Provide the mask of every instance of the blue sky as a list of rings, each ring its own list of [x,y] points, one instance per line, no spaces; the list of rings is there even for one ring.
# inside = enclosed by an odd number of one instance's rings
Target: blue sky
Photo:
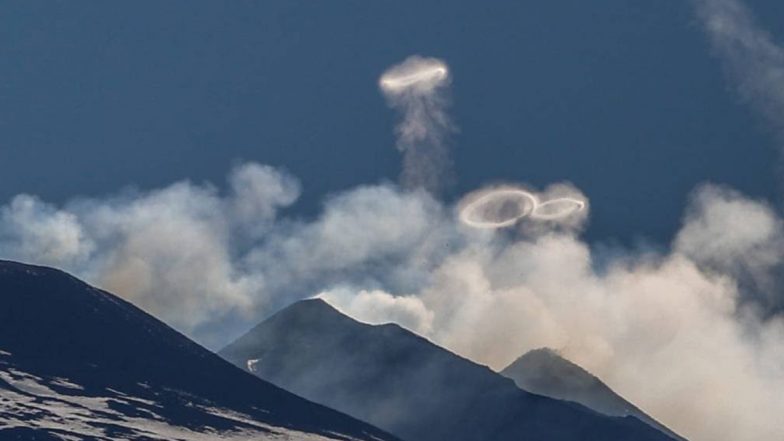
[[[303,198],[289,211],[307,216],[319,212],[324,195],[365,183],[396,179],[400,169],[399,153],[394,149],[395,114],[385,104],[375,81],[385,68],[413,53],[438,57],[449,63],[453,75],[451,112],[459,130],[452,139],[457,183],[448,196],[454,198],[481,185],[505,180],[541,186],[561,179],[572,181],[592,200],[592,214],[587,239],[630,242],[641,237],[666,243],[678,227],[689,192],[701,181],[723,182],[753,197],[778,198],[776,139],[761,119],[738,99],[686,1],[630,2],[626,0],[522,2],[419,1],[415,2],[357,1],[326,2],[275,0],[224,2],[8,2],[0,20],[0,201],[26,191],[59,203],[78,195],[104,195],[130,185],[152,189],[183,178],[220,183],[232,165],[248,159],[285,168],[303,181]],[[747,2],[774,35],[783,33],[784,6],[776,2]]]

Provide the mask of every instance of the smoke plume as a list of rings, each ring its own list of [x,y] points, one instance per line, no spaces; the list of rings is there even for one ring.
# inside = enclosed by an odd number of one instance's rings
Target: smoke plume
[[[436,195],[451,183],[452,177],[452,168],[448,145],[445,139],[451,129],[452,125],[446,112],[447,102],[446,89],[451,81],[447,65],[439,59],[411,56],[401,63],[390,68],[379,78],[379,86],[391,107],[399,111],[402,119],[397,127],[397,147],[403,154],[403,168],[401,176],[401,184],[408,189],[422,188]]]

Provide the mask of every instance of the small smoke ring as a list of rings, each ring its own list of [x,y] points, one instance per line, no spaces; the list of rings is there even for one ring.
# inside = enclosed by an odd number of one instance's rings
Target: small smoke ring
[[[585,207],[585,201],[568,197],[564,197],[546,201],[537,205],[530,215],[532,219],[545,220],[556,220],[561,219],[583,210]]]

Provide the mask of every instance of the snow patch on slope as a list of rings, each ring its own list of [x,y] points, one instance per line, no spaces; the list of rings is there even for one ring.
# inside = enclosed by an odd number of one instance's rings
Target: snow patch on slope
[[[221,431],[208,427],[198,431],[169,423],[155,410],[161,407],[153,401],[132,396],[110,389],[104,389],[104,396],[83,396],[70,393],[84,391],[83,387],[63,378],[48,380],[17,370],[0,361],[3,368],[0,372],[0,430],[24,428],[53,432],[65,440],[87,437],[103,440],[133,440],[142,438],[160,440],[205,441],[219,440],[234,441],[258,439],[316,441],[327,440],[331,438],[271,426],[255,421],[249,416],[225,408],[191,404],[206,413],[229,422],[238,429]],[[131,416],[116,409],[126,407],[133,408],[135,414],[144,416]],[[58,387],[67,389],[70,394],[61,394],[53,390]],[[342,434],[337,439],[347,439]]]

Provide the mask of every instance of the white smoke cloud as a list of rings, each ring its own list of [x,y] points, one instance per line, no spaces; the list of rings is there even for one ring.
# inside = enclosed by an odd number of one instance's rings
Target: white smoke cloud
[[[247,265],[275,275],[267,278],[267,287],[270,292],[282,293],[296,291],[308,296],[332,285],[351,284],[367,287],[381,286],[398,292],[419,286],[440,255],[447,253],[452,237],[447,210],[424,192],[403,192],[389,185],[361,186],[329,200],[322,215],[311,223],[285,223],[265,239],[265,245],[252,250],[245,259]],[[290,297],[284,295],[284,303]]]
[[[0,208],[0,249],[22,260],[31,260],[50,265],[61,266],[71,262],[80,262],[93,250],[94,246],[85,235],[77,219],[73,214],[59,210],[33,196],[23,194],[17,196],[7,205]]]
[[[330,199],[323,214],[312,223],[278,217],[279,210],[294,202],[301,191],[298,180],[271,167],[250,163],[238,166],[230,173],[225,194],[211,184],[195,185],[186,181],[148,192],[128,192],[104,198],[76,199],[60,208],[23,194],[0,208],[0,257],[56,266],[72,272],[127,299],[208,346],[217,347],[264,315],[290,302],[316,293],[339,282],[403,290],[420,285],[437,256],[446,252],[447,233],[439,232],[448,212],[425,192],[406,193],[390,185],[360,187]]]
[[[390,106],[401,112],[402,119],[397,128],[398,139],[397,147],[403,154],[403,168],[401,179],[403,186],[410,189],[423,188],[435,195],[449,184],[452,177],[451,160],[445,138],[452,129],[452,125],[446,111],[447,104],[446,89],[451,81],[447,65],[439,59],[411,56],[401,63],[390,68],[379,78],[379,86],[389,102]]]
[[[729,274],[744,285],[746,295],[758,300],[761,306],[770,309],[779,308],[784,300],[780,292],[782,267],[784,260],[784,226],[773,209],[766,202],[748,200],[734,190],[712,186],[697,192],[687,215],[687,222],[675,240],[675,249],[686,255],[705,269],[724,274]]]
[[[194,185],[188,182],[179,182],[162,189],[143,193],[131,192],[108,198],[75,200],[60,209],[28,195],[17,196],[7,205],[0,207],[0,255],[19,260],[52,265],[69,270],[128,299],[183,331],[211,342],[215,331],[211,326],[230,316],[252,314],[260,301],[259,294],[264,283],[259,273],[243,270],[236,254],[238,243],[271,227],[278,209],[292,203],[299,193],[299,185],[295,179],[270,167],[253,164],[245,164],[234,169],[229,177],[229,193],[221,196],[212,185]]]
[[[262,234],[274,219],[279,209],[292,205],[299,197],[301,192],[299,181],[285,173],[281,173],[269,166],[252,163],[245,163],[235,168],[229,176],[229,182],[232,193],[231,204],[232,220],[238,223],[240,227],[246,229],[254,235]]]
[[[93,263],[98,283],[111,291],[119,293],[144,309],[159,314],[176,327],[190,331],[198,324],[231,311],[249,308],[253,303],[253,291],[260,282],[236,273],[231,262],[229,219],[224,216],[225,205],[233,205],[234,199],[222,200],[209,188],[198,187],[185,183],[179,183],[162,190],[143,195],[131,200],[82,202],[75,210],[86,230],[92,232],[100,247]]]

